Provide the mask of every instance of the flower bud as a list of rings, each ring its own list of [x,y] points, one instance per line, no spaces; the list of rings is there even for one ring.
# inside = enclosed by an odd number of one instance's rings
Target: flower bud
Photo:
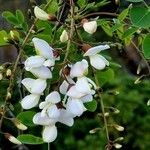
[[[92,48],[92,46],[88,44],[83,44],[82,49],[85,54],[90,48]]]
[[[124,131],[124,127],[123,127],[119,125],[115,124],[116,125],[113,125],[116,130],[120,131]]]
[[[12,73],[10,69],[7,69],[6,72],[6,76],[9,77],[10,77]]]
[[[19,40],[17,36],[15,35],[14,31],[10,31],[10,35],[13,40],[18,41]]]
[[[48,14],[37,6],[35,6],[34,11],[34,13],[36,17],[37,18],[41,20],[47,20],[52,21],[56,20],[56,17],[53,15]]]
[[[148,100],[147,105],[148,106],[150,106],[150,100]]]
[[[114,146],[116,149],[119,149],[123,146],[121,144],[117,143],[115,143]]]
[[[125,138],[124,137],[120,137],[116,139],[114,140],[116,141],[121,141]]]
[[[5,68],[3,66],[0,66],[0,71],[1,71]]]
[[[97,28],[97,22],[95,21],[89,21],[86,19],[84,19],[80,22],[84,25],[83,26],[84,29],[87,33],[92,34],[95,32],[96,32]]]
[[[61,43],[62,42],[66,42],[68,39],[68,32],[67,34],[66,30],[64,30],[61,35],[60,38]]]
[[[3,76],[1,72],[0,74],[0,80],[4,79],[3,78]]]
[[[10,134],[8,133],[6,133],[4,134],[5,138],[6,138],[11,142],[15,144],[20,145],[22,144],[19,140]]]
[[[7,92],[6,100],[7,98],[7,100],[11,99],[11,93],[9,92]]]
[[[21,130],[27,130],[27,127],[18,120],[15,118],[16,119],[12,119],[12,121],[17,128]]]
[[[95,128],[91,130],[88,132],[91,134],[97,133],[96,132],[102,129],[100,128]]]

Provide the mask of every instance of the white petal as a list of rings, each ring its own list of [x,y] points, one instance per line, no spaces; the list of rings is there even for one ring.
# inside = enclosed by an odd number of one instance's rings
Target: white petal
[[[64,109],[60,109],[60,116],[58,120],[60,122],[68,126],[72,126],[74,123],[73,115]]]
[[[57,122],[55,121],[57,120],[51,119],[47,116],[42,117],[41,114],[42,113],[38,113],[34,115],[33,119],[33,123],[39,125],[44,125],[42,126],[47,125],[53,125]]]
[[[61,35],[60,38],[61,43],[62,42],[66,42],[68,39],[68,32],[67,34],[66,30],[64,30]]]
[[[70,72],[70,76],[73,78],[74,77],[80,77],[87,74],[88,72],[88,63],[84,58],[83,60],[78,62],[73,65]]]
[[[50,106],[47,110],[47,113],[50,118],[55,119],[56,118],[57,120],[58,116],[59,118],[60,112],[56,105],[54,105]]]
[[[81,116],[83,113],[85,109],[85,108],[81,100],[77,99],[68,99],[67,105],[66,106],[66,110],[76,116]]]
[[[53,59],[49,59],[45,61],[43,65],[49,67],[51,67],[55,65],[55,60]]]
[[[85,95],[85,94],[78,91],[75,86],[72,86],[68,91],[66,94],[67,95],[70,97],[75,98],[80,98]]]
[[[42,109],[47,105],[48,105],[48,103],[44,101],[45,102],[41,102],[39,105],[39,108]]]
[[[33,68],[37,67],[41,67],[44,63],[45,59],[41,56],[32,56],[28,58],[25,62],[25,69],[28,71]]]
[[[38,55],[42,56],[47,59],[53,59],[54,55],[53,57],[53,48],[49,46],[49,44],[45,41],[41,39],[37,38],[33,38],[32,40],[34,44],[34,46]]]
[[[97,88],[96,84],[93,82],[95,81],[93,81],[89,78],[87,78],[88,82],[94,87],[95,91]]]
[[[45,89],[47,85],[47,84],[46,80],[41,79],[37,79],[37,81],[36,79],[32,86],[31,91],[31,93],[38,94],[42,94]]]
[[[34,68],[33,68],[29,71],[35,76],[38,78],[45,79],[51,79],[52,77],[52,73],[51,72],[47,67],[43,66],[42,67]]]
[[[101,54],[100,57],[105,63],[107,67],[108,65],[109,67],[109,61],[106,60],[105,57],[104,58]]]
[[[34,13],[36,17],[37,18],[41,20],[48,20],[49,19],[49,15],[44,11],[37,6],[35,6],[34,11]]]
[[[101,70],[105,68],[106,67],[106,63],[105,62],[101,57],[100,55],[92,55],[94,56],[90,56],[90,62],[92,66],[96,69]]]
[[[57,135],[57,129],[55,125],[51,126],[45,126],[42,134],[43,140],[43,141],[48,143],[52,142],[56,139]]]
[[[54,104],[55,104],[61,101],[60,94],[56,91],[51,92],[48,96],[47,96],[45,100]]]
[[[96,54],[103,50],[109,49],[110,48],[109,45],[98,45],[100,46],[93,47],[88,50],[83,56],[91,56]]]
[[[78,91],[82,93],[89,94],[87,93],[91,93],[90,83],[89,85],[88,81],[86,77],[80,77],[82,78],[78,78],[78,79],[75,86]]]
[[[68,84],[66,80],[64,80],[60,86],[59,89],[60,93],[65,95],[67,92],[69,84]]]
[[[94,34],[92,33],[96,32],[97,28],[97,22],[95,21],[89,21],[91,22],[87,22],[83,24],[83,26],[84,30],[90,34]]]
[[[93,96],[90,94],[87,95],[79,99],[84,103],[89,102],[91,102],[93,100]]]
[[[31,95],[28,95],[21,100],[21,105],[23,109],[30,109],[34,107],[38,104],[40,97],[40,95],[33,94],[29,94]]]
[[[31,90],[33,83],[34,85],[35,79],[27,78],[24,79],[20,82],[25,86],[27,90],[31,93]]]

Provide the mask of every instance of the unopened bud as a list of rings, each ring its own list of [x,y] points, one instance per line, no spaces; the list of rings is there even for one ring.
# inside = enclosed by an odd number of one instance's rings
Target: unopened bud
[[[123,127],[119,125],[115,124],[116,125],[113,125],[116,130],[120,131],[124,131],[124,127]]]
[[[4,79],[3,78],[3,76],[1,72],[0,74],[0,80]]]
[[[141,70],[142,69],[140,64],[139,63],[137,70],[137,74],[140,74]]]
[[[80,22],[84,25],[83,26],[84,29],[87,33],[92,34],[95,32],[96,32],[97,28],[97,22],[95,21],[89,21],[86,19],[84,19]]]
[[[54,21],[56,20],[56,17],[53,15],[48,14],[37,6],[35,6],[34,11],[34,13],[36,17],[37,18],[41,20],[45,20]]]
[[[10,77],[12,73],[10,69],[7,69],[6,72],[6,76],[9,77]]]
[[[17,36],[15,35],[14,31],[10,31],[10,35],[13,40],[18,41],[19,40]]]
[[[62,42],[66,42],[68,39],[68,32],[67,34],[66,30],[64,30],[61,35],[60,38],[61,43]]]
[[[5,133],[4,135],[6,139],[7,139],[11,142],[15,144],[20,145],[22,144],[19,140],[10,134],[9,133]]]
[[[88,44],[83,44],[82,49],[84,53],[87,52],[91,47],[92,49],[92,46]]]
[[[1,71],[5,68],[3,66],[0,66],[0,71]]]
[[[122,141],[124,138],[125,137],[120,137],[114,140],[116,141],[114,142],[118,141]]]
[[[123,146],[121,144],[117,143],[115,143],[114,146],[116,149],[119,149]]]
[[[11,93],[9,92],[7,92],[6,100],[7,98],[7,100],[11,99]]]
[[[148,106],[150,106],[150,100],[148,100],[147,105]]]
[[[27,127],[18,120],[15,118],[16,119],[12,119],[12,121],[17,128],[21,130],[27,130]]]
[[[88,132],[91,134],[97,133],[96,132],[101,130],[101,128],[95,128],[91,130]]]

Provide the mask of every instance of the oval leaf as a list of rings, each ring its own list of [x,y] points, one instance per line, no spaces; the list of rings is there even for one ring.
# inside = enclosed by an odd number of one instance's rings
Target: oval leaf
[[[133,7],[130,11],[130,17],[133,25],[144,28],[149,28],[150,26],[150,10],[148,8],[142,7]]]
[[[31,127],[36,125],[34,124],[33,124],[32,120],[33,116],[37,113],[33,111],[24,111],[26,112],[22,112],[18,114],[17,119],[21,121],[21,122],[27,126],[31,126]]]
[[[92,112],[94,112],[96,110],[97,106],[97,102],[98,101],[94,100],[93,101],[85,103],[84,102],[84,106],[86,107],[86,109]]]
[[[150,34],[149,34],[147,35],[146,35],[145,39],[143,41],[143,45],[142,45],[145,58],[150,59]]]
[[[24,144],[28,144],[32,145],[43,144],[44,142],[42,139],[42,138],[34,136],[35,135],[27,134],[21,134],[23,135],[19,135],[17,138],[18,140]]]

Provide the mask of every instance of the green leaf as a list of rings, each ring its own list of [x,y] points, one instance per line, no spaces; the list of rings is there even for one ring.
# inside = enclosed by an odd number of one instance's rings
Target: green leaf
[[[102,86],[108,82],[113,80],[114,78],[114,73],[113,69],[109,68],[109,69],[103,71],[99,71],[96,73],[97,75],[98,80],[100,84],[100,86]]]
[[[128,28],[124,33],[123,32],[122,39],[124,39],[134,34],[139,28],[137,27],[132,27]]]
[[[58,9],[59,11],[59,6],[57,1],[55,0],[54,2],[54,0],[51,2],[51,6],[50,4],[47,10],[48,13],[52,13],[53,14],[57,12]]]
[[[32,120],[34,115],[37,113],[33,111],[26,111],[24,112],[19,113],[17,117],[16,118],[21,121],[21,122],[27,126],[31,126],[31,127],[36,125],[34,124],[33,124]]]
[[[97,106],[97,102],[98,101],[94,100],[93,101],[85,103],[84,102],[84,106],[86,107],[86,109],[92,112],[94,112],[96,110]]]
[[[130,15],[131,21],[134,26],[136,26],[144,28],[149,28],[150,26],[150,9],[143,7],[133,7],[130,11]]]
[[[21,10],[16,10],[16,17],[18,21],[18,22],[22,24],[24,21],[24,16]]]
[[[5,42],[4,37],[8,37],[8,35],[6,31],[2,30],[1,32],[0,30],[0,46],[3,46],[8,44],[7,42],[6,44],[6,40]]]
[[[110,30],[112,31],[110,32],[113,32],[119,29],[119,28],[124,26],[124,24],[120,23],[115,24],[114,26],[112,26]]]
[[[83,8],[81,7],[85,7],[86,3],[86,0],[78,0],[77,3],[79,6],[79,7]]]
[[[14,14],[8,11],[4,11],[2,14],[3,17],[10,23],[14,25],[18,25],[18,21],[14,15]]]
[[[21,134],[23,135],[19,135],[17,138],[18,140],[24,144],[28,144],[32,145],[43,144],[44,143],[42,139],[42,138],[34,136],[35,135],[27,134]]]
[[[146,36],[143,41],[143,45],[142,45],[145,58],[150,59],[150,34],[146,35]]]
[[[129,10],[129,8],[128,8],[124,10],[119,14],[118,18],[121,22],[122,21],[127,17]]]
[[[144,0],[126,0],[130,2],[136,2],[134,3],[138,2],[142,2]]]

